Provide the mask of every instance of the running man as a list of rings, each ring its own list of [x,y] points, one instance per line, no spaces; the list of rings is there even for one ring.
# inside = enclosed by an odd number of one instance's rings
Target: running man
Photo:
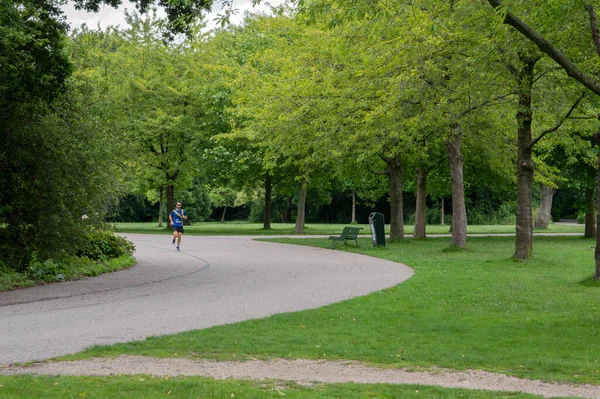
[[[183,222],[187,217],[186,211],[182,209],[182,205],[181,201],[176,203],[176,208],[170,213],[169,217],[170,223],[173,229],[174,235],[172,241],[173,245],[177,242],[176,248],[178,252],[180,250],[179,246],[181,242],[184,230],[183,226]]]

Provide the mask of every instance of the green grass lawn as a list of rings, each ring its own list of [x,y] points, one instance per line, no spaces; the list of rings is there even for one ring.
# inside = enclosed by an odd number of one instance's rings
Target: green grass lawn
[[[198,235],[294,235],[294,224],[288,223],[272,223],[272,230],[263,230],[263,223],[237,222],[228,222],[224,223],[212,222],[201,222],[185,227],[185,234]],[[125,233],[160,234],[172,234],[172,230],[168,228],[166,222],[162,227],[158,227],[156,223],[116,223],[115,228],[116,232]],[[515,234],[515,225],[473,225],[468,227],[468,234],[500,234],[504,233]],[[306,224],[304,230],[304,235],[329,235],[340,234],[345,224]],[[535,231],[539,233],[584,233],[584,227],[579,225],[550,224],[548,229],[540,229]],[[427,225],[427,234],[449,234],[449,225]],[[360,232],[365,235],[370,235],[370,228],[368,224],[356,225],[364,229]],[[410,236],[414,230],[413,225],[405,225],[405,233]],[[386,225],[386,232],[389,232],[389,225]]]
[[[207,378],[186,377],[164,378],[143,376],[81,377],[56,377],[36,376],[0,377],[0,397],[4,399],[21,399],[42,398],[46,399],[85,398],[117,399],[142,398],[151,399],[166,398],[189,399],[246,399],[283,398],[340,399],[394,398],[413,399],[433,398],[448,399],[525,399],[542,398],[536,395],[509,393],[499,393],[460,389],[449,389],[430,386],[408,385],[397,385],[321,384],[313,386],[303,386],[291,383],[268,381],[239,381],[231,380],[219,381]]]
[[[386,367],[405,367],[416,370],[437,367],[453,369],[480,369],[522,377],[545,380],[600,383],[600,286],[591,280],[594,264],[594,240],[577,237],[537,237],[534,241],[534,258],[526,263],[510,259],[514,249],[514,237],[469,237],[467,251],[448,250],[449,238],[435,238],[389,243],[386,248],[372,248],[369,237],[362,237],[359,248],[340,244],[338,248],[404,263],[414,268],[416,274],[404,283],[386,290],[313,310],[277,315],[267,318],[110,346],[96,347],[70,358],[132,354],[165,357],[209,358],[226,360],[282,358],[333,359],[359,360]],[[324,238],[284,239],[278,241],[329,248],[330,242]]]

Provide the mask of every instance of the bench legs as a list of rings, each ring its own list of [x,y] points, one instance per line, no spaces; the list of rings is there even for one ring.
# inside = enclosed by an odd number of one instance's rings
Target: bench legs
[[[332,248],[335,248],[335,242],[338,241],[343,241],[340,239],[331,239],[332,243]],[[356,237],[354,240],[357,248],[359,245]],[[343,240],[344,244],[347,244],[348,239],[345,239]]]

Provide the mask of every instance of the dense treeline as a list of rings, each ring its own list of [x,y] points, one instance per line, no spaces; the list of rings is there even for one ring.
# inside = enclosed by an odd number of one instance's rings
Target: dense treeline
[[[360,222],[374,209],[386,214],[392,240],[404,239],[404,223],[415,223],[414,237],[424,237],[426,223],[451,223],[451,245],[466,248],[466,223],[516,223],[515,257],[523,260],[531,256],[533,226],[547,226],[550,218],[586,213],[586,234],[593,235],[598,153],[595,138],[599,102],[591,79],[600,61],[589,48],[600,43],[583,22],[595,21],[595,10],[578,1],[560,7],[546,2],[490,2],[422,0],[415,2],[304,0],[273,8],[273,15],[248,15],[243,24],[206,32],[198,18],[213,2],[193,1],[181,6],[167,2],[168,21],[132,14],[127,29],[94,30],[85,27],[68,34],[56,4],[48,0],[41,9],[25,1],[23,8],[1,1],[3,37],[1,53],[2,130],[0,220],[0,261],[11,267],[21,268],[32,260],[75,254],[106,221],[152,220],[160,224],[177,199],[184,202],[192,222],[242,217],[261,221],[267,230],[273,221],[296,222],[295,232],[302,233],[305,221]],[[548,36],[565,51],[561,59],[538,39]],[[552,199],[557,189],[573,201],[552,210]],[[531,34],[519,14],[540,29]],[[103,2],[78,2],[91,10]],[[577,66],[569,78],[560,67]],[[501,22],[514,26],[517,30],[506,29]]]

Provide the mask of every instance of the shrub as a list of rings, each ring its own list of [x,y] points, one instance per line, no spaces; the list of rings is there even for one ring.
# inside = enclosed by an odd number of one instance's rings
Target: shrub
[[[132,255],[135,250],[135,246],[129,241],[119,236],[115,235],[112,231],[106,230],[98,230],[94,229],[89,235],[86,243],[76,250],[76,256],[81,257],[85,257],[93,260],[117,258],[126,255]]]
[[[27,272],[31,278],[37,281],[64,281],[68,275],[67,269],[64,265],[51,259],[47,259],[43,262],[37,259],[37,253],[34,253],[27,269]]]
[[[513,206],[509,204],[505,203],[500,205],[497,209],[490,209],[483,206],[476,206],[467,210],[468,216],[468,224],[473,225],[503,225],[514,224],[516,221]]]

